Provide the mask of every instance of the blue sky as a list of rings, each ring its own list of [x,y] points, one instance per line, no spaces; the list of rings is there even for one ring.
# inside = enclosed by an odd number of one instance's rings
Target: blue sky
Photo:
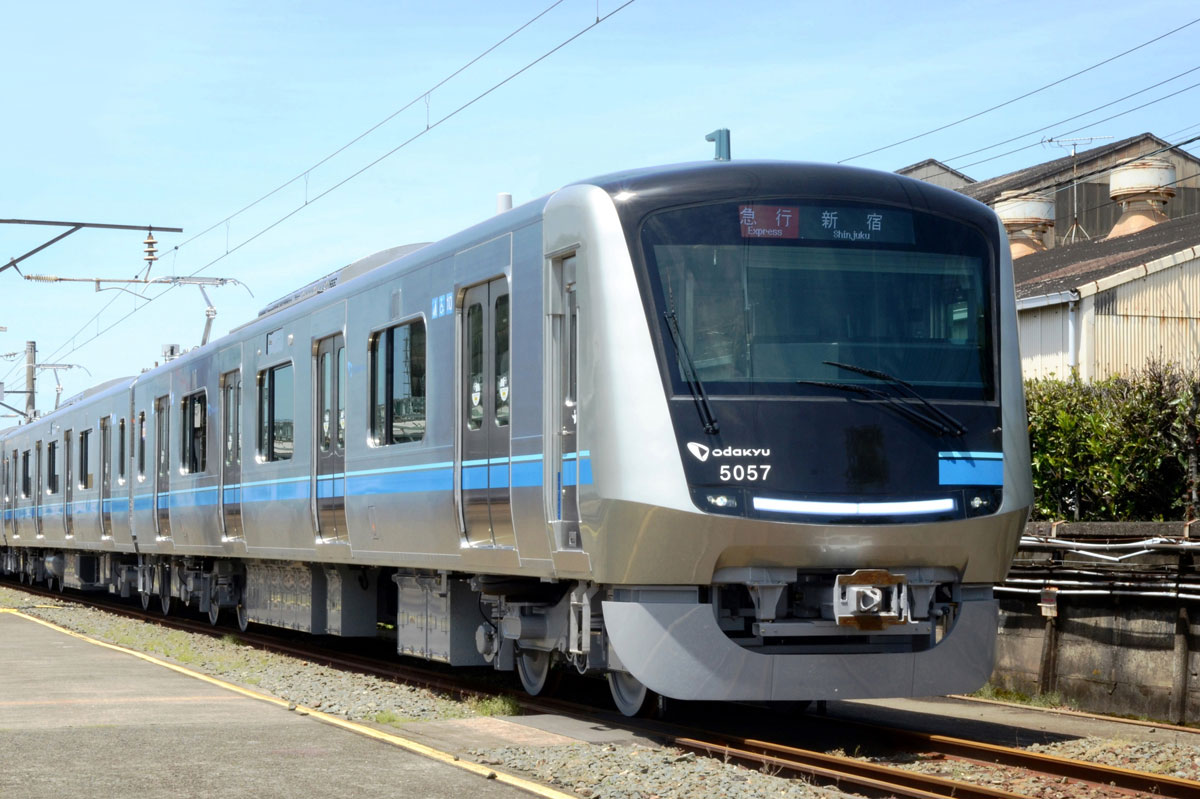
[[[428,90],[554,2],[316,2],[23,3],[5,10],[0,113],[0,217],[184,227],[184,234],[157,234],[161,258],[152,275],[193,274],[236,278],[248,286],[211,289],[220,335],[287,291],[379,249],[448,235],[493,214],[497,192],[511,192],[518,205],[580,178],[633,167],[712,158],[705,133],[731,128],[733,158],[837,161],[946,124],[1071,74],[1200,17],[1195,3],[1155,1],[1084,6],[1056,3],[833,3],[637,0],[473,105],[421,136],[421,131],[619,7],[624,0],[564,0],[495,51],[423,99]],[[23,342],[36,339],[41,361],[86,366],[63,374],[64,396],[153,364],[165,343],[198,345],[204,321],[200,291],[188,286],[169,292],[119,323],[135,306],[135,298],[83,284],[26,283],[10,269],[0,274],[0,355],[20,351],[18,359],[0,362],[0,377],[11,389],[23,387]],[[982,164],[967,164],[1072,129],[1200,82],[1199,71],[1071,123],[1053,124],[1200,65],[1200,23],[1124,58],[965,124],[856,160],[856,165],[890,170],[931,157],[943,160],[1046,125],[1050,130],[951,164],[979,180],[1064,154],[1041,144]],[[140,268],[142,232],[84,230],[20,264],[25,273],[94,278],[132,277]],[[1122,138],[1148,130],[1173,140],[1200,133],[1199,87],[1075,134]],[[0,225],[0,259],[17,256],[55,235],[51,228]],[[334,158],[225,225],[228,216],[290,180],[414,99],[416,103]],[[312,199],[415,135],[414,141],[322,198]],[[53,407],[53,375],[39,376],[38,408]],[[244,245],[245,241],[292,211],[293,216]]]

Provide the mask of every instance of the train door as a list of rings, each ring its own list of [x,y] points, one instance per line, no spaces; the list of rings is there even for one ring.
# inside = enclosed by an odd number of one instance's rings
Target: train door
[[[72,468],[72,430],[68,429],[64,432],[62,457],[63,461],[62,474],[62,494],[63,502],[62,507],[64,531],[67,538],[73,537],[73,502],[74,484]]]
[[[461,457],[459,466],[460,504],[462,520],[468,543],[477,546],[511,547],[515,544],[510,501],[510,305],[506,278],[501,278],[468,289],[463,303],[462,368],[459,376],[462,413],[460,421]]]
[[[155,528],[157,537],[166,538],[171,537],[170,514],[170,487],[169,448],[170,435],[169,418],[170,403],[169,396],[161,396],[154,401],[155,419],[155,475],[154,479],[155,511]]]
[[[220,413],[221,419],[221,488],[219,494],[222,511],[222,534],[225,539],[240,539],[243,535],[241,513],[241,401],[242,381],[240,371],[236,370],[222,374],[220,379],[221,401]]]
[[[315,501],[313,507],[318,534],[323,541],[347,540],[347,527],[345,503],[345,416],[346,358],[344,337],[339,334],[317,341],[315,347],[315,388],[316,410],[313,430],[316,490],[313,494]]]
[[[111,418],[106,416],[100,419],[100,494],[98,511],[100,524],[101,536],[106,539],[112,537],[111,501],[112,451]]]
[[[563,310],[561,335],[557,338],[562,348],[559,355],[560,369],[558,391],[560,452],[558,480],[558,519],[562,521],[560,539],[556,543],[559,549],[572,549],[580,547],[579,531],[578,487],[581,463],[577,447],[578,409],[578,312],[575,279],[575,256],[570,256],[562,261]]]

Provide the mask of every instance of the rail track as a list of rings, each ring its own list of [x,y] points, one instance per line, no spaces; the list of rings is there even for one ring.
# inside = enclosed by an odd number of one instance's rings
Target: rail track
[[[628,719],[591,705],[549,697],[521,697],[517,699],[525,712],[567,715],[633,731],[683,749],[783,775],[798,776],[864,795],[910,797],[917,799],[1029,799],[1026,795],[993,786],[926,774],[890,764],[798,747],[784,742],[745,737],[727,731],[717,718],[699,728],[652,719]],[[804,723],[819,724],[822,734],[869,741],[886,750],[906,752],[923,759],[947,759],[1004,767],[1012,781],[1039,782],[1053,785],[1061,796],[1118,797],[1140,796],[1200,799],[1200,782],[1032,752],[1023,749],[907,729],[808,714]],[[324,665],[373,675],[460,696],[487,696],[505,692],[491,681],[464,678],[462,674],[449,675],[368,654],[343,651],[288,640],[287,636],[250,630],[244,633],[183,615],[164,616],[107,596],[73,593],[68,596],[29,585],[3,581],[11,587],[48,598],[68,600],[143,621],[157,623],[173,629],[213,636],[235,635],[241,643]]]

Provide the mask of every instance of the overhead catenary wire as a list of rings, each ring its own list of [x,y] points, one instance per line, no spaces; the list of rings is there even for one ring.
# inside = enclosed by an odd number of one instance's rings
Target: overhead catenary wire
[[[1133,156],[1117,163],[1074,176],[1068,179],[1030,189],[1020,194],[1015,194],[1009,199],[1019,199],[1035,197],[1049,192],[1056,193],[1066,190],[1076,183],[1098,175],[1108,173],[1134,162],[1171,150],[1181,148],[1189,144],[1200,141],[1200,135],[1196,135],[1182,141],[1157,148],[1153,150]]]
[[[421,138],[567,46],[629,6],[637,0],[626,0],[611,11],[598,17],[578,31],[438,119],[399,144],[342,179],[296,208],[285,214],[190,273],[189,277],[195,276],[228,257],[316,202]],[[64,348],[70,346],[84,330],[97,320],[104,309],[86,323],[71,337],[51,353],[50,357],[63,357],[72,354],[116,327],[158,299],[172,291],[178,286],[172,285],[153,295],[145,295],[146,302],[132,309],[86,339],[76,343],[64,352]]]
[[[1184,76],[1200,70],[1200,65],[1192,68],[1139,90],[1085,111],[1025,133],[1020,134],[990,145],[947,158],[941,159],[945,164],[996,148],[1045,131],[1062,124],[1068,123],[1146,92]]]
[[[1084,125],[1061,133],[1052,138],[1061,138],[1072,133],[1076,133],[1134,112],[1187,92],[1200,86],[1200,81],[1159,98]],[[1043,142],[1038,141],[997,155],[962,165],[957,169],[964,169],[1004,157],[1039,145]]]
[[[428,99],[431,94],[496,50],[501,46],[542,18],[566,0],[555,0],[550,5],[431,86],[415,96],[401,107],[293,177],[232,213],[173,247],[172,251],[176,256],[179,250],[223,225],[228,225],[232,220],[263,202],[301,179],[306,179],[315,170],[380,128],[417,103]],[[61,350],[101,317],[121,297],[115,296],[106,303],[56,350],[49,357],[57,356]],[[3,377],[8,378],[18,366],[13,366]]]
[[[1011,99],[954,121],[877,148],[843,159],[837,163],[846,163],[943,131],[1010,105],[1049,89],[1133,53],[1200,22],[1200,18],[1196,18],[1180,26],[1136,46],[1083,69]]]

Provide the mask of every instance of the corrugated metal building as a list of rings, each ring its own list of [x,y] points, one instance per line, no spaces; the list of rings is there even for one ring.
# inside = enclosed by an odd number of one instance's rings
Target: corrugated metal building
[[[1153,359],[1195,369],[1200,366],[1200,159],[1147,133],[979,182],[931,159],[898,171],[952,188],[995,207],[1007,226],[1013,250],[1023,371],[1026,378],[1069,375],[1075,370],[1083,380],[1137,372]]]
[[[1165,222],[1143,231],[1115,239],[1078,242],[1014,260],[1023,372],[1026,377],[1068,376],[1074,368],[1084,380],[1136,372],[1152,359],[1191,367],[1200,363],[1200,215]]]

